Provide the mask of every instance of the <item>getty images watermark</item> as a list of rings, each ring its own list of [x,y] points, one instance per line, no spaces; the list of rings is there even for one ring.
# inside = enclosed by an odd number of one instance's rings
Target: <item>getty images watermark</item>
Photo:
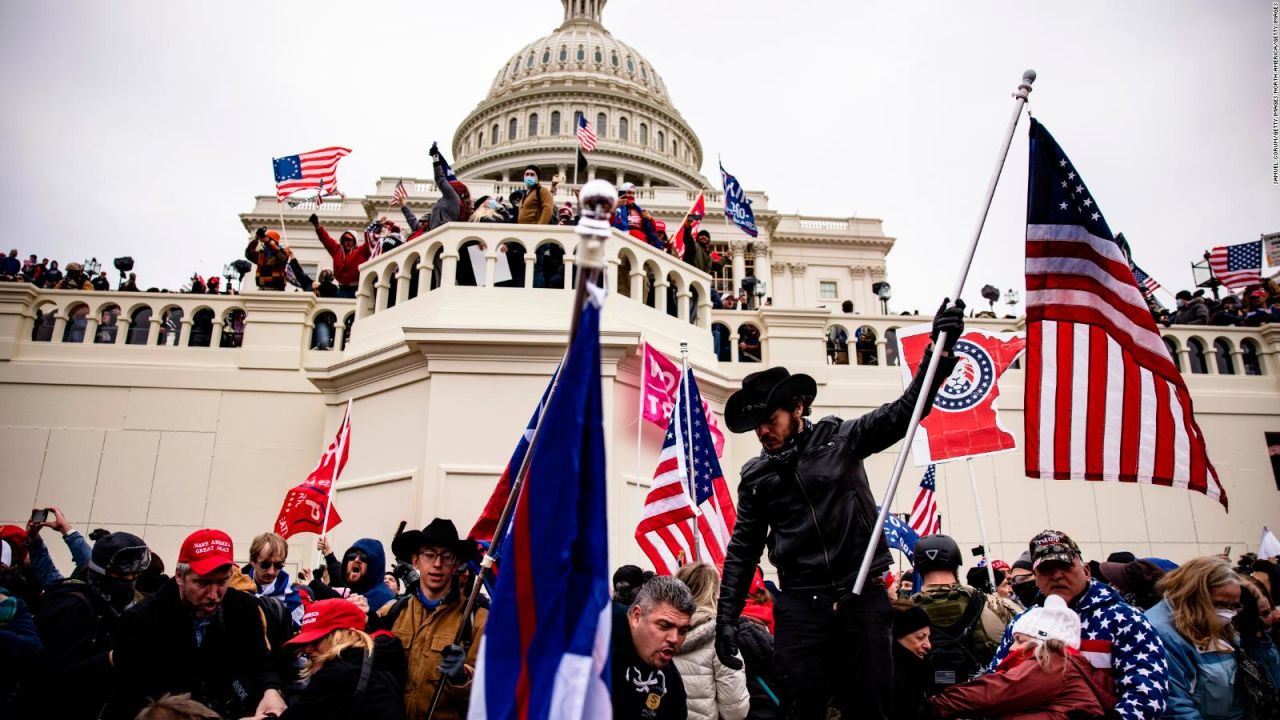
[[[1273,185],[1280,185],[1280,1],[1273,0],[1272,7],[1272,141],[1273,166]]]

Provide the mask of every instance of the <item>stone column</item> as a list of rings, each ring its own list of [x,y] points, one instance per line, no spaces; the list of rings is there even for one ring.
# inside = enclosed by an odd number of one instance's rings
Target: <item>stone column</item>
[[[535,251],[531,250],[526,252],[524,259],[525,266],[524,287],[530,289],[534,287],[534,267],[536,260],[536,255]]]
[[[738,345],[740,338],[737,331],[737,327],[730,327],[730,332],[728,340],[729,344],[729,348],[730,362],[739,362],[739,350]]]
[[[624,171],[619,168],[616,172],[616,178],[615,187],[621,186],[624,180]]]
[[[665,277],[655,277],[654,285],[655,309],[661,313],[667,313],[668,308],[667,297],[667,290],[668,284]]]
[[[876,355],[879,366],[886,366],[887,362],[886,353],[886,341],[883,335],[878,332],[876,344]]]
[[[1231,354],[1234,368],[1237,375],[1246,375],[1245,369],[1243,353],[1241,348],[1238,344]]]
[[[711,324],[711,319],[712,305],[709,293],[704,296],[699,298],[697,309],[697,320],[696,325],[697,327],[710,330]]]
[[[388,302],[390,283],[384,280],[379,280],[375,287],[376,289],[374,313],[385,311],[388,306]]]
[[[419,296],[425,295],[430,289],[432,265],[430,259],[425,258],[419,263],[418,272],[418,292]]]
[[[83,342],[87,344],[94,344],[96,341],[96,337],[100,322],[99,317],[91,315],[86,318],[86,325],[85,334]]]
[[[364,284],[362,282],[357,293],[356,322],[372,314],[374,298],[371,298]]]
[[[746,275],[745,268],[745,255],[747,251],[748,245],[747,241],[737,240],[729,242],[729,249],[732,255],[731,262],[732,271],[731,274],[731,284],[730,293],[737,295],[741,288],[742,282]]]
[[[62,342],[65,333],[66,323],[65,313],[59,312],[55,317],[52,335],[50,339],[51,342]]]
[[[868,267],[858,265],[849,267],[849,273],[851,280],[851,294],[848,299],[853,300],[855,312],[862,314],[879,314],[880,308],[878,301],[870,290],[869,284],[867,280],[868,274]]]
[[[803,263],[792,263],[790,267],[792,276],[793,286],[793,307],[798,308],[802,308],[807,307],[806,288],[807,272],[807,264]]]
[[[215,316],[212,326],[212,330],[210,342],[210,348],[216,348],[220,347],[222,334],[223,334],[223,324],[221,319]]]
[[[1189,375],[1192,373],[1189,356],[1189,350],[1184,344],[1178,351],[1179,359],[1179,364],[1185,369],[1182,371]]]
[[[644,303],[644,284],[645,274],[642,267],[638,269],[634,267],[630,274],[630,297],[640,303]]]
[[[677,291],[677,318],[683,322],[689,322],[690,312],[690,301],[692,294],[687,288]]]
[[[190,335],[190,330],[192,323],[192,319],[188,316],[184,315],[180,323],[175,344],[175,346],[181,346],[188,342]]]
[[[396,295],[396,306],[401,305],[408,301],[411,282],[412,269],[407,267],[401,267],[397,272]],[[419,291],[421,294],[421,286],[419,286]]]
[[[606,265],[605,273],[606,287],[609,294],[612,295],[617,293],[617,283],[620,264],[620,259],[616,256],[608,259]]]
[[[1206,341],[1206,346],[1204,352],[1204,357],[1206,366],[1207,374],[1212,375],[1219,375],[1218,360],[1218,349],[1210,342]]]
[[[440,287],[449,287],[456,284],[456,280],[457,264],[459,260],[459,256],[456,250],[446,250],[442,256],[442,266]]]
[[[781,276],[782,280],[774,282],[768,291],[775,300],[778,306],[788,302],[793,308],[795,305],[791,298],[784,296],[783,291],[789,296],[793,291],[793,285],[790,267],[789,263],[775,262],[770,266],[775,280]]]
[[[342,350],[345,339],[346,327],[340,318],[335,325],[333,350],[338,351]]]
[[[573,280],[574,258],[570,253],[566,252],[563,261],[563,274],[564,278],[563,289],[567,292],[573,292]]]
[[[116,334],[114,344],[118,345],[122,345],[126,344],[130,328],[130,319],[125,314],[122,306],[121,312],[116,321]]]
[[[867,283],[867,291],[870,296],[870,301],[874,305],[863,312],[870,314],[888,314],[887,303],[884,303],[883,309],[879,297],[871,289],[874,284],[885,280],[886,276],[884,268],[880,267],[871,267],[868,271],[869,277]]]
[[[154,310],[150,319],[148,334],[145,344],[150,345],[153,341],[159,343],[159,336],[162,323],[162,320]]]

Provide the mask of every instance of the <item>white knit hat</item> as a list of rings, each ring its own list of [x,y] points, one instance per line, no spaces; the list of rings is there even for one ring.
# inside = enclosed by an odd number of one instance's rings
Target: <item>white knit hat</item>
[[[1079,649],[1082,625],[1079,616],[1067,606],[1065,600],[1056,595],[1049,595],[1045,600],[1043,607],[1033,607],[1016,620],[1013,626],[1013,633],[1020,633],[1039,640],[1058,639],[1068,646]]]

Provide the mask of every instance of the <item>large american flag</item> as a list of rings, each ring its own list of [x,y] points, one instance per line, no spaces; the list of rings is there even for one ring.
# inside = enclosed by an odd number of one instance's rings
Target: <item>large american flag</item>
[[[921,481],[919,490],[911,511],[908,524],[918,537],[922,537],[940,532],[941,528],[941,521],[938,513],[935,494],[936,486],[936,466],[930,463]]]
[[[584,152],[591,152],[596,148],[597,138],[595,131],[587,120],[585,115],[579,115],[578,126],[576,133],[577,138],[581,147]]]
[[[1190,395],[1159,334],[1128,261],[1079,174],[1048,131],[1033,118],[1031,122],[1026,262],[1028,337],[1025,394],[1025,464],[1028,477],[1142,483],[1182,487],[1216,498],[1226,507],[1227,499],[1207,454],[1203,434],[1194,420]]]
[[[1208,257],[1208,263],[1218,281],[1228,288],[1236,288],[1261,283],[1262,255],[1262,240],[1252,242],[1216,247],[1211,250]]]
[[[350,149],[338,147],[331,147],[318,150],[273,159],[273,168],[277,189],[278,201],[282,201],[293,193],[302,190],[316,190],[319,185],[320,195],[338,194],[336,171],[339,160],[350,153]]]
[[[711,435],[701,411],[702,401],[691,369],[686,374],[673,411],[650,490],[635,535],[637,541],[659,574],[673,574],[683,565],[696,560],[708,562],[722,569],[725,553],[736,519],[736,511],[716,455]],[[692,450],[692,485],[697,498],[691,500],[686,483],[690,445]],[[698,408],[692,415],[692,428],[689,424],[688,407]],[[684,388],[687,384],[689,398],[686,402]]]

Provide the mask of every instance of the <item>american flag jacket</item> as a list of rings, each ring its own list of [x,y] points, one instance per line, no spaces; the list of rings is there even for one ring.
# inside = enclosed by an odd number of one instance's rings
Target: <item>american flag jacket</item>
[[[1088,589],[1074,607],[1082,622],[1081,653],[1095,668],[1109,668],[1114,679],[1117,701],[1115,709],[1119,717],[1129,720],[1154,720],[1163,716],[1166,703],[1166,687],[1167,665],[1163,646],[1156,632],[1141,611],[1123,601],[1118,593],[1105,584],[1090,578]],[[1009,652],[1015,619],[1006,628],[1001,643],[987,671],[992,673]]]

